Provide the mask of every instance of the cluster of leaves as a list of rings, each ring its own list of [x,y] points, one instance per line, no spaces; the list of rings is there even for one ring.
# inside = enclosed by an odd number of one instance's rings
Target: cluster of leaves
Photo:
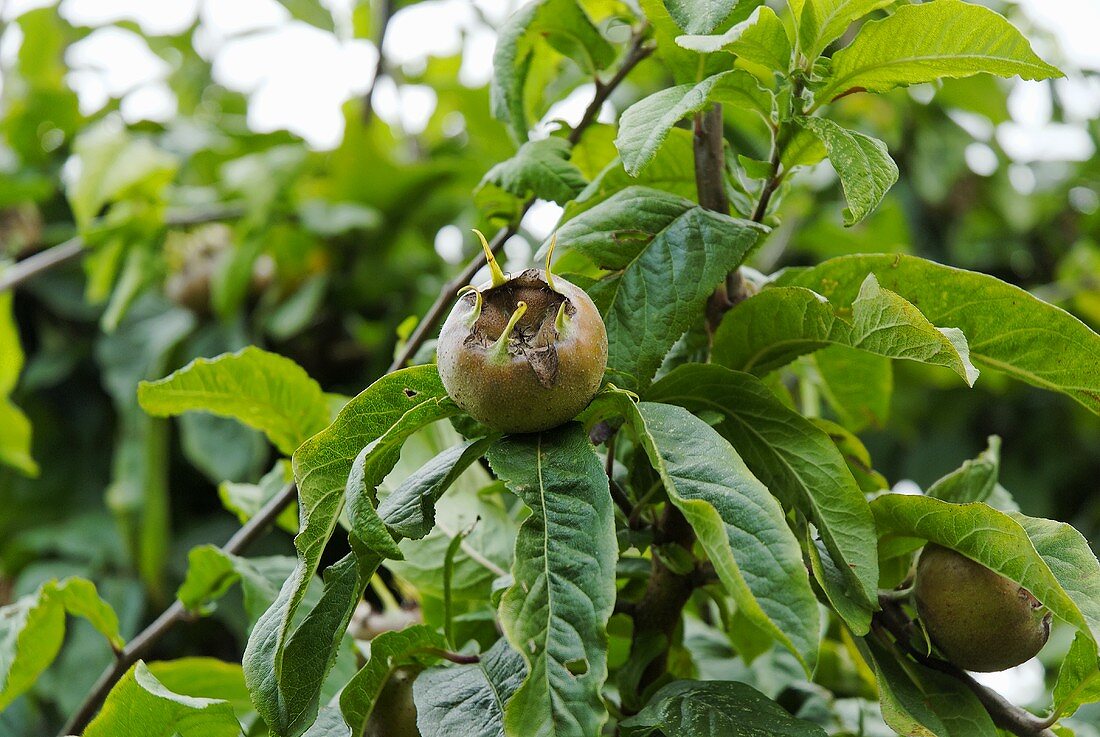
[[[972,387],[1003,376],[1076,402],[1089,423],[1100,413],[1100,336],[1073,315],[1001,279],[908,255],[838,255],[755,278],[754,295],[715,317],[707,304],[729,273],[762,256],[800,200],[797,170],[829,160],[847,206],[841,238],[857,244],[902,171],[846,104],[905,86],[982,74],[1044,79],[1059,75],[1005,19],[985,7],[949,0],[912,5],[872,0],[793,0],[780,12],[753,0],[605,2],[541,0],[523,6],[500,30],[490,90],[455,90],[446,64],[422,73],[441,90],[440,111],[467,115],[469,143],[459,148],[436,130],[417,143],[429,156],[408,162],[386,127],[361,125],[353,105],[343,146],[326,156],[279,136],[231,135],[219,122],[243,102],[222,90],[219,110],[180,94],[186,115],[226,143],[196,153],[124,128],[111,117],[88,122],[65,86],[56,50],[81,35],[48,8],[25,14],[18,69],[28,86],[5,88],[4,140],[25,165],[6,198],[65,210],[87,251],[84,285],[44,280],[34,299],[103,332],[93,349],[118,425],[107,499],[122,536],[87,564],[86,578],[22,577],[24,595],[0,613],[0,708],[48,682],[72,614],[117,652],[136,628],[143,598],[167,600],[170,416],[179,415],[183,452],[219,489],[224,506],[246,521],[293,480],[299,501],[278,523],[295,534],[293,555],[240,556],[206,544],[191,549],[177,604],[196,617],[228,615],[247,642],[240,664],[200,656],[132,665],[115,684],[85,734],[365,735],[414,719],[421,735],[595,735],[612,725],[624,736],[890,734],[995,737],[1006,722],[961,675],[934,670],[913,643],[882,628],[880,595],[905,585],[916,553],[927,540],[956,550],[1024,586],[1053,612],[1066,639],[1048,712],[1060,735],[1096,733],[1074,713],[1100,698],[1100,566],[1084,538],[1068,524],[1022,514],[1000,480],[1000,441],[916,495],[894,494],[858,433],[885,425],[898,367],[933,385]],[[430,238],[443,223],[493,221],[514,229],[533,198],[563,204],[558,266],[592,295],[608,326],[609,360],[606,386],[577,421],[539,435],[502,437],[471,421],[448,397],[431,362],[387,374],[350,399],[321,389],[351,387],[358,372],[380,375],[387,337],[421,299],[392,285],[431,265]],[[633,101],[613,126],[592,123],[533,140],[530,129],[565,91],[595,77],[597,93],[651,51],[633,73]],[[9,296],[1,295],[0,320],[0,462],[34,475],[30,421],[7,397],[25,370]],[[64,324],[34,325],[39,388],[74,376]],[[717,104],[727,117],[717,180],[731,211],[716,210],[702,191],[706,116]],[[359,638],[356,615],[367,587],[399,624]],[[47,118],[70,146],[63,202],[49,186],[61,159],[42,155]],[[179,73],[209,78],[187,35],[171,47],[189,53]],[[101,573],[133,560],[143,588]],[[304,21],[326,24],[312,3],[287,3]],[[209,272],[197,299],[182,283],[194,270]],[[392,591],[416,603],[415,625],[401,616]],[[350,333],[357,350],[353,370],[337,366]],[[414,711],[394,702],[398,682],[410,685]],[[490,109],[515,139],[511,148],[484,114]],[[277,266],[273,284],[259,278],[264,255]],[[26,558],[49,548],[42,542],[4,554]],[[348,328],[346,316],[360,310],[377,319]],[[199,220],[234,221],[231,227],[182,228]],[[70,714],[83,694],[56,700]],[[364,257],[351,252],[360,238],[374,249]],[[92,536],[104,519],[89,512]]]

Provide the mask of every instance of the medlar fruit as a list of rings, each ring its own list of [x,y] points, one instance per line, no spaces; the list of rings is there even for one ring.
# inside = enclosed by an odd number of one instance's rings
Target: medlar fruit
[[[608,347],[606,329],[596,306],[583,290],[550,272],[551,247],[545,270],[529,269],[513,276],[502,273],[482,233],[475,231],[481,240],[492,276],[491,283],[466,288],[443,326],[437,343],[438,369],[449,396],[473,418],[494,429],[510,433],[539,432],[568,422],[587,406],[599,388],[606,367]]]
[[[1048,639],[1052,615],[1027,589],[957,552],[936,544],[928,544],[921,554],[917,569],[914,591],[918,613],[933,642],[952,663],[965,670],[979,672],[1002,671],[1027,661],[1039,652]]]

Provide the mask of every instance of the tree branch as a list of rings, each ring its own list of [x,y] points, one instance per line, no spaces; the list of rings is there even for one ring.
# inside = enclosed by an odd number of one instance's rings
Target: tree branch
[[[192,617],[181,601],[177,600],[123,648],[117,655],[116,661],[104,671],[80,707],[60,732],[58,736],[80,734],[96,714],[114,685],[127,671],[140,658],[176,624]],[[240,554],[265,533],[283,509],[295,499],[298,488],[291,482],[271,499],[222,546],[222,551],[232,555]]]
[[[84,240],[76,236],[57,245],[38,252],[12,266],[0,273],[0,293],[15,288],[41,273],[81,258],[86,250]],[[239,217],[243,214],[244,210],[238,206],[216,208],[191,212],[169,213],[165,219],[165,227],[183,227]]]
[[[479,251],[455,278],[447,282],[406,343],[402,346],[388,369],[388,374],[400,369],[410,361],[427,340],[461,288],[467,285],[486,262],[484,253]],[[577,126],[570,133],[567,140],[574,145],[579,141],[584,132],[596,119],[603,104],[634,67],[652,53],[655,48],[645,42],[646,26],[635,31],[630,48],[618,70],[607,83],[596,81],[596,92]],[[490,249],[495,255],[507,240],[517,232],[519,222],[534,203],[533,197],[524,204],[516,221],[503,228],[489,241]]]
[[[988,713],[996,726],[1020,737],[1057,737],[1051,729],[1052,720],[1039,717],[1011,703],[998,693],[980,684],[969,674],[948,662],[925,655],[911,645],[911,622],[897,602],[889,597],[879,597],[882,610],[874,615],[874,622],[891,634],[899,647],[921,665],[953,677],[965,686],[976,696]]]

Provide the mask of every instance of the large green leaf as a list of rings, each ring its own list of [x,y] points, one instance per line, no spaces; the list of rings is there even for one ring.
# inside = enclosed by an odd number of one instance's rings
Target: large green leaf
[[[352,737],[361,737],[378,698],[390,677],[397,668],[416,663],[418,658],[431,657],[431,651],[446,650],[447,644],[443,636],[427,625],[415,625],[404,630],[384,632],[371,640],[369,658],[366,663],[349,682],[340,694],[340,705],[345,721],[351,729]]]
[[[837,305],[850,305],[867,274],[874,273],[883,287],[914,303],[932,324],[957,326],[967,338],[971,360],[980,368],[1001,371],[1033,385],[1065,393],[1100,414],[1100,373],[1091,368],[1100,364],[1100,336],[1072,315],[994,277],[944,266],[914,257],[901,255],[857,255],[832,259],[812,268],[786,270],[777,281],[777,285],[806,287],[821,294]]]
[[[12,310],[12,296],[10,292],[0,293],[0,463],[10,466],[29,476],[37,476],[38,468],[31,454],[31,424],[20,409],[10,402],[8,396],[15,387],[24,362],[24,356]]]
[[[381,556],[348,556],[325,571],[325,591],[318,605],[295,627],[295,616],[343,508],[345,486],[354,461],[364,447],[383,436],[408,413],[415,413],[427,422],[431,415],[440,420],[456,411],[447,396],[434,366],[417,366],[384,376],[351,400],[328,428],[301,445],[293,457],[301,510],[301,530],[294,540],[299,562],[275,601],[253,628],[244,656],[245,677],[257,709],[274,732],[284,737],[301,734],[316,715],[321,684],[334,659],[336,649],[361,590],[362,580],[381,560]]]
[[[504,708],[527,674],[523,657],[502,638],[484,653],[477,664],[440,666],[427,669],[415,681],[413,689],[417,713],[417,723],[422,737],[504,737]]]
[[[895,653],[872,638],[866,638],[860,650],[875,670],[883,717],[887,724],[899,733],[919,737],[996,737],[997,731],[988,713],[974,694],[957,680],[909,661],[902,664]]]
[[[600,692],[607,675],[607,636],[605,628],[615,602],[615,563],[617,555],[613,509],[606,476],[584,429],[578,423],[535,435],[509,436],[497,442],[489,451],[490,466],[531,511],[517,535],[512,585],[505,591],[499,605],[501,625],[510,644],[524,656],[529,674],[505,708],[505,733],[511,737],[589,737],[598,733],[608,714]]]
[[[100,598],[94,585],[89,581],[78,578],[69,578],[62,581],[51,580],[43,584],[34,592],[0,609],[0,712],[17,697],[27,690],[56,657],[64,639],[66,614],[83,618],[93,625],[108,641],[117,652],[125,644],[119,633],[118,619],[110,605]]]
[[[571,145],[563,138],[551,137],[524,143],[513,157],[495,165],[484,176],[475,192],[475,201],[488,217],[502,217],[508,219],[518,214],[523,202],[535,198],[552,201],[562,205],[570,201],[586,186],[587,182],[577,166],[570,162]]]
[[[885,357],[918,361],[951,369],[971,386],[979,374],[970,361],[966,336],[955,327],[936,327],[912,304],[897,294],[881,287],[875,275],[869,273],[849,311],[846,305],[829,302],[813,291],[800,287],[769,288],[742,303],[727,313],[714,336],[712,359],[721,365],[762,375],[787,364],[798,356],[831,345],[847,346]]]
[[[715,428],[731,442],[755,476],[788,505],[799,509],[816,527],[830,556],[844,576],[849,592],[868,612],[877,605],[878,561],[874,538],[874,524],[868,505],[837,447],[825,432],[778,400],[765,385],[753,376],[714,365],[691,364],[675,369],[651,387],[647,399],[683,406],[694,412],[717,411],[725,418]]]
[[[660,689],[642,711],[621,723],[621,737],[710,737],[720,735],[724,737],[825,737],[826,733],[823,728],[810,722],[792,717],[784,708],[747,684],[734,681],[684,681],[673,682]]]
[[[1087,584],[1081,579],[1087,572],[1072,577],[1067,583],[1080,589],[1074,597],[1065,589],[1045,559],[1037,550],[1021,522],[1027,519],[1005,514],[983,503],[954,504],[927,497],[892,493],[882,495],[870,503],[880,535],[927,540],[952,549],[987,567],[1027,589],[1059,618],[1076,627],[1095,640],[1100,633],[1100,619],[1096,616],[1100,601],[1092,602],[1089,589],[1094,589],[1096,584]],[[1079,548],[1069,543],[1063,531],[1057,539],[1038,541],[1066,576],[1064,566],[1083,563]],[[1051,533],[1041,523],[1050,521],[1032,521],[1038,532]],[[1092,557],[1090,568],[1095,568],[1097,562]]]
[[[817,137],[823,145],[834,168],[839,176],[848,206],[844,214],[845,225],[850,226],[862,220],[875,210],[885,195],[900,176],[897,166],[890,156],[885,143],[877,139],[845,128],[826,118],[809,117],[796,119],[797,125]]]
[[[715,74],[696,84],[686,84],[664,89],[641,100],[624,111],[619,122],[619,130],[615,143],[626,171],[636,177],[652,160],[674,126],[681,120],[703,110],[713,102],[725,102],[760,113],[766,119],[770,118],[773,105],[772,94],[761,86],[755,77],[740,68]]]
[[[827,101],[852,90],[884,91],[897,87],[933,81],[945,77],[959,78],[984,73],[1034,80],[1062,76],[1061,72],[1036,56],[1026,38],[1001,16],[985,7],[956,0],[936,0],[924,4],[903,5],[889,17],[865,24],[851,44],[833,55],[830,76],[826,85],[817,95],[818,100]]]
[[[754,6],[759,4],[759,0],[692,0],[664,0],[664,4],[672,17],[681,28],[688,33],[698,34],[711,32],[731,16],[733,12],[741,6]]]
[[[802,53],[811,60],[822,53],[828,45],[840,37],[853,22],[876,10],[890,5],[893,0],[803,0],[804,4],[797,19],[798,33]]]
[[[685,48],[704,53],[724,51],[763,66],[768,69],[786,74],[790,69],[792,48],[785,26],[773,10],[765,5],[761,5],[744,21],[733,26],[723,34],[712,36],[689,35],[676,38],[677,44]]]
[[[154,676],[144,662],[139,660],[113,687],[96,718],[90,723],[84,732],[85,737],[114,737],[125,734],[129,737],[165,737],[169,735],[184,737],[239,737],[241,729],[230,704],[226,700],[185,696],[171,691]]]
[[[811,589],[798,541],[788,527],[779,503],[750,471],[730,443],[706,423],[683,408],[667,404],[645,402],[635,406],[628,397],[618,403],[627,413],[651,463],[659,474],[671,500],[691,524],[725,588],[733,596],[742,614],[789,649],[810,673],[816,665],[819,635],[818,604]]]
[[[758,225],[702,209],[689,200],[653,189],[630,187],[569,221],[558,232],[559,244],[581,252],[612,273],[589,290],[604,316],[609,342],[609,368],[619,374],[616,380],[634,389],[647,385],[670,349],[692,323],[702,316],[704,304],[716,285],[740,263],[764,229]]]
[[[576,0],[538,0],[519,8],[500,29],[493,59],[494,72],[490,89],[493,115],[508,124],[518,140],[527,140],[529,126],[528,79],[532,66],[543,51],[543,44],[548,45],[590,72],[605,68],[614,60],[615,50],[601,35]]]
[[[299,366],[288,358],[251,346],[240,351],[211,359],[199,358],[165,378],[155,382],[142,382],[138,388],[138,400],[145,411],[155,416],[171,416],[191,411],[203,411],[234,418],[247,425],[263,431],[280,452],[289,455],[308,438],[326,427],[328,420],[328,406],[320,386]]]

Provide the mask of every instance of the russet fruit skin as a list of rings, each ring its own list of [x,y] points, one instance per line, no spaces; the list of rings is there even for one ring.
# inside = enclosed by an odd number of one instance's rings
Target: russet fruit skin
[[[965,670],[979,672],[1002,671],[1027,661],[1040,651],[1049,636],[1051,613],[1026,589],[980,564],[950,549],[929,543],[923,550],[918,564],[914,592],[919,615],[933,642],[953,664]]]
[[[599,389],[606,366],[608,345],[605,326],[594,303],[584,291],[560,277],[551,275],[549,282],[545,270],[531,269],[501,281],[499,277],[461,297],[443,326],[437,346],[438,368],[448,395],[473,418],[494,429],[508,433],[531,433],[551,428],[569,421],[585,408]],[[507,325],[517,314],[511,333]]]

